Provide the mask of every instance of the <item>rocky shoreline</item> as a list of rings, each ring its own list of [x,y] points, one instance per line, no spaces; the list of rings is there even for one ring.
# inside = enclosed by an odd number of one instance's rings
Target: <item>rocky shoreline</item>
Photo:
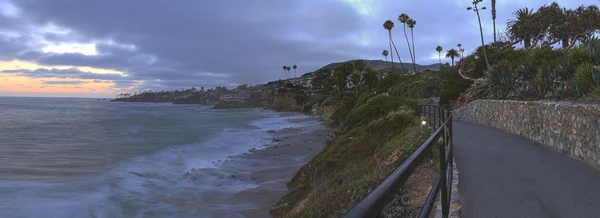
[[[326,140],[330,138],[333,131],[314,118],[303,117],[290,119],[294,123],[302,124],[298,127],[286,128],[266,131],[272,138],[270,145],[263,147],[259,146],[249,149],[247,153],[229,158],[219,163],[219,169],[194,169],[186,173],[183,177],[193,180],[197,177],[208,174],[217,174],[221,178],[256,183],[256,187],[236,193],[230,196],[220,196],[213,192],[214,204],[235,205],[233,210],[223,210],[222,214],[210,214],[216,217],[270,217],[269,210],[276,202],[288,192],[286,185],[296,173],[300,167],[304,165],[326,145]],[[297,115],[297,113],[282,113],[281,116]]]

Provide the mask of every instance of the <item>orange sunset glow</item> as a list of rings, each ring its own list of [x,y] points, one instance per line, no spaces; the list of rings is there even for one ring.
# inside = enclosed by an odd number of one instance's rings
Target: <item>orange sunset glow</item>
[[[0,93],[4,93],[8,95],[14,94],[27,96],[28,93],[35,94],[53,94],[53,96],[72,96],[72,93],[80,93],[85,96],[106,97],[111,97],[116,93],[122,90],[114,88],[114,82],[106,80],[78,79],[42,78],[29,77],[20,75],[17,73],[0,73]],[[22,69],[26,70],[47,69],[59,69],[61,70],[74,68],[70,66],[46,66],[28,62],[27,61],[0,61],[0,71],[9,70],[17,70]],[[125,75],[121,72],[97,68],[85,67],[74,67],[81,71],[97,74],[114,74]],[[66,84],[61,84],[63,82]]]

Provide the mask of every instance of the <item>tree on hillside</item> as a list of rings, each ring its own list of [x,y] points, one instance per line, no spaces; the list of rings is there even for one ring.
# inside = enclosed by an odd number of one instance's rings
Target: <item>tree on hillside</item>
[[[291,77],[291,72],[290,74],[291,67],[287,66],[286,65],[286,69],[288,73],[287,75],[289,75],[288,79],[292,78]]]
[[[355,93],[359,92],[358,91],[358,86],[361,80],[361,76],[357,74],[353,74],[350,76],[350,80],[354,86],[355,90]]]
[[[339,91],[342,91],[346,87],[348,79],[349,74],[350,76],[351,71],[349,71],[349,69],[354,67],[350,67],[350,65],[346,64],[339,66],[334,69],[334,73],[332,78],[333,80],[333,84],[337,86],[338,86]]]
[[[409,19],[407,22],[408,25],[411,30],[412,46],[413,52],[412,50],[413,58],[413,69],[416,74],[416,55],[414,41],[414,28],[416,24],[416,21],[413,19]]]
[[[367,68],[365,73],[363,74],[362,79],[362,84],[364,84],[369,90],[373,89],[376,85],[379,79],[377,75],[377,72],[369,68]]]
[[[359,72],[360,73],[361,73],[365,70],[366,64],[363,60],[357,60],[356,62],[355,60],[354,66],[355,70]]]
[[[472,5],[473,3],[473,7],[468,7],[467,10],[471,10],[475,12],[478,18],[478,19],[480,30],[481,41],[483,49],[486,66],[488,67],[490,66],[487,55],[484,42],[483,33],[480,15],[479,12],[479,10],[486,10],[486,7],[478,8],[478,4],[484,1],[482,0],[473,0]]]
[[[410,43],[406,32],[406,28],[408,20],[410,20],[410,18],[407,14],[403,13],[398,17],[398,21],[402,23],[404,28],[404,33],[408,48],[411,59],[414,63],[414,59],[413,54],[412,52]]]
[[[515,19],[510,19],[507,25],[507,32],[511,40],[518,42],[522,41],[524,43],[524,47],[527,48],[531,47],[531,41],[535,34],[533,28],[528,27],[534,23],[532,22],[533,16],[533,11],[528,8],[522,8],[514,12]]]
[[[459,55],[458,51],[452,48],[453,49],[448,50],[446,54],[446,58],[450,58],[452,61],[452,66],[454,66],[454,61],[455,57],[459,57]]]
[[[496,26],[496,0],[491,0],[491,11],[493,23],[493,38],[495,43],[497,41]]]
[[[389,54],[387,50],[383,50],[382,54],[385,58],[385,59],[387,63],[387,58],[388,54]]]
[[[392,49],[392,38],[391,31],[394,27],[394,23],[390,20],[386,20],[383,25],[384,29],[388,30],[389,36],[389,42],[390,52]],[[393,55],[391,55],[392,68],[394,68],[394,66]]]
[[[556,2],[549,5],[543,5],[535,12],[526,8],[520,9],[514,13],[516,19],[510,20],[507,25],[507,31],[511,40],[510,45],[512,45],[523,42],[528,49],[538,46],[538,42],[544,47],[549,47],[557,43],[561,43],[564,50],[568,50],[574,47],[578,43],[584,42],[595,34],[599,32],[600,28],[600,11],[596,5],[586,6],[581,6],[576,9],[571,9],[561,8]]]
[[[459,53],[461,50],[461,48],[462,44],[458,43],[460,44],[457,44],[458,50]],[[462,55],[463,54],[459,55],[460,59],[462,59]]]
[[[438,55],[440,66],[441,64],[441,51],[444,49],[440,46],[437,46],[436,49],[437,53],[438,51]]]
[[[391,31],[394,27],[394,23],[390,20],[388,20],[384,23],[384,27],[389,33],[389,38],[391,43],[390,50],[391,52],[392,45],[398,58],[399,62],[401,66],[401,72],[405,71],[404,70],[403,63],[395,45],[395,44],[391,35]],[[392,64],[392,68],[393,70],[395,69],[393,63],[393,54],[391,55],[392,59],[391,60]]]
[[[297,65],[293,65],[293,68],[295,72],[294,73],[294,79],[296,77],[296,73]]]
[[[287,79],[289,79],[288,75],[287,74],[287,66],[284,65],[283,67],[284,73]]]

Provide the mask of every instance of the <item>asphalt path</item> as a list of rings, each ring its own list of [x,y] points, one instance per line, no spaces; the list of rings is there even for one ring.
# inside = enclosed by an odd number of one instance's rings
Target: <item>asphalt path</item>
[[[510,134],[497,129],[454,121],[453,125],[455,153],[454,153],[460,180],[459,189],[460,199],[462,203],[462,218],[546,218],[561,217],[570,218],[600,218],[600,169],[591,166],[581,161],[545,147],[523,137]]]

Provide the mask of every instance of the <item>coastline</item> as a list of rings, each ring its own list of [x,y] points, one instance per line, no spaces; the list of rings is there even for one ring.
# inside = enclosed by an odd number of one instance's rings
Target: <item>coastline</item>
[[[324,147],[333,130],[325,126],[323,122],[317,119],[306,116],[296,116],[300,113],[285,112],[280,114],[280,117],[288,117],[290,122],[298,125],[293,127],[279,128],[275,126],[266,133],[273,139],[267,146],[250,148],[247,153],[227,158],[219,163],[218,173],[222,177],[233,180],[254,183],[255,187],[227,196],[212,195],[206,192],[204,197],[209,196],[214,199],[214,203],[228,209],[209,216],[218,217],[271,217],[269,211],[288,191],[286,184],[290,181],[297,171]],[[193,170],[185,174],[186,179],[193,179],[206,173],[204,169]]]

